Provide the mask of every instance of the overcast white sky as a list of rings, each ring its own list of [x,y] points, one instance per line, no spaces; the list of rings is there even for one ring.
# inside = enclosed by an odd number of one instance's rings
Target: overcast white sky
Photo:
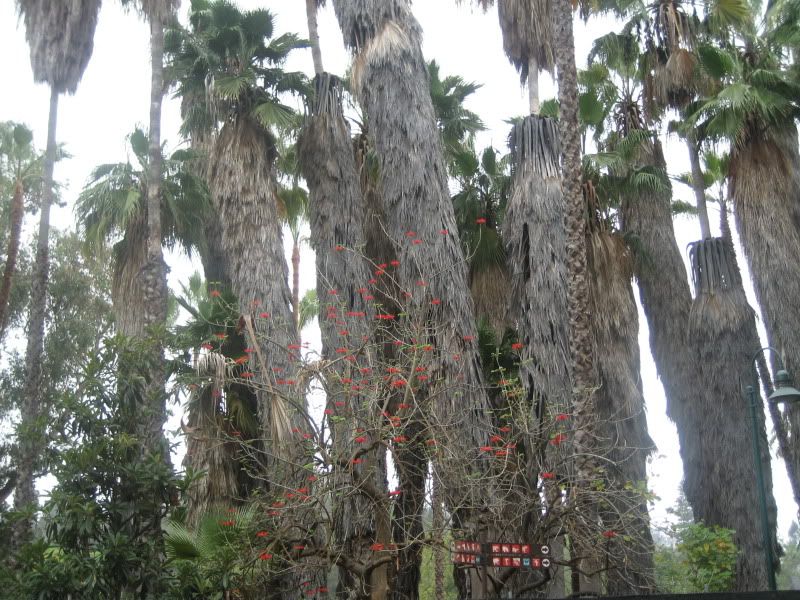
[[[65,144],[73,158],[57,165],[56,178],[67,185],[64,195],[69,207],[54,211],[54,227],[73,228],[72,204],[94,165],[127,160],[126,137],[137,124],[147,126],[149,105],[149,70],[148,29],[135,15],[123,13],[117,2],[105,1],[95,36],[94,54],[75,96],[62,98],[59,109],[58,141]],[[469,1],[457,7],[453,0],[417,0],[413,9],[423,28],[425,57],[440,62],[442,75],[458,74],[470,81],[482,83],[484,87],[469,99],[466,106],[480,115],[489,129],[478,137],[479,149],[490,144],[503,149],[509,129],[504,120],[527,112],[527,93],[521,88],[517,74],[505,58],[496,13],[485,14],[469,7]],[[0,120],[22,121],[34,129],[37,146],[45,147],[49,91],[43,86],[33,84],[23,26],[19,23],[13,0],[0,0],[0,55],[5,56],[4,88],[0,96]],[[640,310],[640,344],[642,351],[642,370],[650,433],[659,449],[650,466],[650,486],[661,499],[651,513],[655,523],[667,518],[666,509],[674,504],[682,476],[675,426],[666,418],[664,396],[649,349],[646,323]],[[344,74],[349,60],[329,1],[320,14],[320,35],[326,71]],[[304,0],[238,0],[241,8],[268,7],[276,16],[276,31],[307,34]],[[784,537],[796,513],[783,462],[775,457],[773,444],[774,492],[779,506],[779,530]],[[584,62],[592,41],[615,26],[612,20],[592,20],[586,25],[576,19],[577,58]],[[171,149],[179,144],[179,104],[168,98],[164,104],[162,136]],[[667,162],[673,175],[689,170],[685,149],[676,139],[666,143]],[[171,267],[170,281],[174,287],[198,267],[182,256],[167,257]],[[684,248],[699,235],[694,220],[681,217],[676,224],[679,247]],[[286,68],[313,73],[310,52],[302,50],[292,58]],[[313,254],[305,249],[302,261],[306,268],[301,280],[304,290],[314,287]],[[540,93],[543,99],[556,95],[548,75],[541,76]],[[677,184],[674,192],[681,200],[692,201],[691,191]],[[303,339],[318,339],[318,333],[307,331]],[[189,2],[184,0],[181,15],[186,13]],[[748,289],[751,305],[755,305],[752,290]]]

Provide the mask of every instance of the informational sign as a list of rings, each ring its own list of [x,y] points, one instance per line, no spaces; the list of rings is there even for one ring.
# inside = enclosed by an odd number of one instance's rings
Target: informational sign
[[[469,541],[455,541],[453,549],[453,562],[460,565],[473,566],[488,566],[500,568],[546,569],[551,566],[550,549],[548,545],[535,545],[520,543],[494,542],[484,543]]]

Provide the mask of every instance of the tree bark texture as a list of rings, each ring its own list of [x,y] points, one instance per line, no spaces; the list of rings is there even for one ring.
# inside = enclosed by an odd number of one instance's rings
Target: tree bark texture
[[[427,340],[434,349],[430,380],[440,377],[452,388],[433,396],[428,430],[444,448],[434,457],[443,480],[448,506],[466,530],[477,532],[478,524],[473,518],[486,506],[493,493],[481,475],[488,471],[488,460],[480,451],[490,434],[491,424],[477,349],[474,313],[467,283],[467,272],[447,183],[447,174],[428,85],[427,69],[421,51],[421,31],[407,0],[338,0],[333,3],[347,45],[355,54],[353,78],[355,92],[366,112],[379,161],[386,230],[393,243],[399,262],[397,278],[409,296],[405,311],[430,324]]]
[[[53,175],[57,149],[56,139],[57,116],[59,95],[55,88],[51,88],[46,153],[43,172],[43,192],[29,307],[28,332],[25,360],[27,367],[24,383],[19,440],[18,476],[14,499],[14,508],[20,510],[38,506],[35,488],[35,475],[44,450],[45,441],[41,423],[43,398],[42,379],[42,366],[45,322],[49,273],[49,252],[50,208],[53,201],[54,187]],[[18,521],[14,530],[13,546],[17,549],[30,540],[32,520],[25,518]]]

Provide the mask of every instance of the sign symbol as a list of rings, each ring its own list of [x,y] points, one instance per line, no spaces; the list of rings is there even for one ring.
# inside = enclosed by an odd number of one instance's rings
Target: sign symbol
[[[546,555],[549,554],[549,546],[545,545],[543,546],[541,546],[541,550],[542,554]]]
[[[542,563],[541,563],[544,568],[549,568],[551,563],[549,559],[546,558],[542,560]]]

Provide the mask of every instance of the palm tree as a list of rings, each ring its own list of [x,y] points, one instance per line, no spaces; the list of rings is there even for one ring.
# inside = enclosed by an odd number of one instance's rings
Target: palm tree
[[[91,56],[100,0],[80,0],[68,3],[56,3],[45,0],[19,0],[19,8],[25,24],[26,35],[30,48],[30,58],[35,81],[49,85],[51,91],[48,124],[48,137],[43,172],[41,211],[31,294],[25,364],[27,368],[24,393],[25,403],[21,409],[20,442],[17,486],[15,490],[14,507],[20,509],[37,505],[34,483],[36,465],[41,455],[42,441],[35,424],[40,412],[42,403],[42,360],[49,261],[49,225],[50,209],[53,199],[53,173],[56,156],[56,129],[58,100],[61,93],[74,93]],[[14,533],[15,547],[19,546],[30,538],[31,519],[25,518],[19,521]]]
[[[348,126],[342,112],[342,84],[336,77],[323,73],[314,80],[316,90],[308,121],[301,136],[298,149],[302,171],[310,190],[309,214],[313,246],[316,254],[317,296],[320,300],[320,323],[323,344],[322,355],[324,360],[335,361],[337,349],[343,346],[342,328],[348,331],[345,341],[363,348],[354,352],[358,362],[338,361],[335,376],[326,384],[328,410],[345,407],[346,413],[354,416],[331,425],[336,456],[345,461],[357,451],[355,425],[373,422],[382,411],[380,398],[371,398],[368,404],[359,394],[353,394],[347,381],[352,381],[360,367],[367,367],[376,363],[374,345],[358,340],[374,340],[375,334],[370,325],[374,320],[375,308],[358,289],[371,278],[366,259],[361,253],[365,237],[364,226],[365,208]],[[365,454],[363,464],[350,473],[348,469],[338,469],[338,489],[342,489],[343,499],[336,508],[334,516],[334,534],[344,553],[351,559],[366,566],[372,558],[370,546],[377,543],[387,546],[391,543],[389,515],[372,494],[360,491],[363,482],[384,497],[387,490],[385,449],[379,447]],[[356,597],[386,598],[390,588],[387,567],[380,567],[363,577],[351,569],[340,568],[340,586],[336,593]]]
[[[597,363],[601,385],[596,394],[599,446],[608,460],[607,475],[612,490],[606,510],[600,512],[606,530],[626,532],[630,540],[625,543],[610,539],[606,543],[610,570],[607,575],[606,593],[618,595],[652,593],[655,589],[652,539],[647,500],[647,459],[655,447],[648,433],[641,379],[638,340],[638,313],[632,287],[633,266],[632,253],[617,226],[616,212],[620,192],[627,184],[610,174],[603,174],[592,156],[587,156],[584,167],[584,191],[590,215],[587,245],[594,303],[605,308],[594,315],[593,325],[598,347]]]
[[[8,319],[8,304],[19,251],[20,238],[24,211],[24,199],[34,197],[40,193],[43,157],[36,152],[32,144],[33,134],[26,126],[10,122],[0,124],[0,170],[13,190],[9,217],[10,229],[4,270],[0,287],[0,341],[4,337]]]
[[[800,112],[798,83],[782,65],[771,30],[759,32],[747,28],[740,35],[741,45],[717,48],[707,44],[697,50],[701,64],[719,84],[715,93],[701,100],[693,118],[701,138],[727,140],[730,144],[730,162],[728,168],[728,184],[736,221],[770,344],[781,351],[787,369],[796,374],[800,368],[800,355],[792,341],[800,330],[800,323],[793,308],[799,303],[793,292],[800,291],[794,273],[796,266],[791,257],[800,250],[797,192],[800,174],[800,155],[797,148],[797,132],[794,120]],[[791,406],[788,410],[791,454],[791,469],[795,478],[800,471],[800,455],[797,438],[800,427],[800,409]]]
[[[293,350],[298,338],[291,308],[291,294],[287,284],[288,270],[284,254],[276,194],[275,157],[276,141],[269,127],[292,125],[293,113],[277,96],[283,92],[306,92],[306,83],[301,74],[284,72],[281,67],[292,50],[306,46],[293,34],[274,36],[274,18],[268,10],[241,12],[227,1],[194,1],[190,15],[190,30],[176,29],[169,33],[168,46],[180,93],[202,103],[196,113],[209,118],[205,123],[213,129],[219,120],[222,128],[216,133],[209,152],[208,181],[220,222],[222,247],[228,266],[232,290],[236,295],[249,346],[257,350],[257,377],[253,380],[259,401],[267,493],[278,494],[281,486],[301,487],[307,448],[294,442],[292,430],[305,426],[306,405],[290,375],[296,371],[296,356]],[[276,593],[300,594],[299,581],[319,578],[319,570],[301,568],[288,574],[275,588]],[[309,531],[309,545],[314,535]]]
[[[114,246],[115,266],[112,293],[118,331],[127,336],[143,337],[148,327],[146,305],[150,300],[139,275],[147,263],[147,230],[148,194],[152,186],[148,136],[138,128],[128,137],[135,162],[100,165],[94,169],[86,186],[79,196],[76,205],[77,217],[88,243],[104,245],[112,239],[119,239]],[[189,254],[202,240],[202,225],[209,210],[210,201],[207,188],[202,180],[195,176],[190,167],[195,157],[191,151],[178,150],[167,159],[161,158],[162,181],[159,183],[162,243],[170,247],[180,244]]]
[[[482,485],[472,485],[488,466],[480,451],[491,426],[477,350],[473,308],[469,296],[464,258],[457,236],[455,219],[448,191],[443,149],[436,130],[436,118],[430,96],[427,69],[421,53],[421,31],[407,0],[376,2],[337,0],[333,5],[347,46],[356,54],[352,80],[355,93],[367,115],[380,167],[383,206],[386,218],[385,226],[399,259],[398,279],[407,293],[413,294],[409,308],[430,324],[429,343],[436,348],[436,369],[445,381],[454,382],[457,388],[446,394],[437,394],[432,403],[433,430],[448,452],[437,453],[437,476],[442,477],[449,508],[453,511],[456,528],[479,535],[477,517],[489,500],[490,492]],[[450,435],[440,425],[451,422]]]

